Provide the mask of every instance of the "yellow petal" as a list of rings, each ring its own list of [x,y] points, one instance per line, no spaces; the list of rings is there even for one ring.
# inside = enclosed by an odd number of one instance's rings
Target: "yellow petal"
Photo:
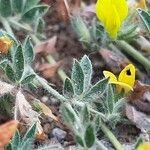
[[[106,23],[106,21],[109,15],[110,16],[111,15],[110,11],[107,10],[110,10],[111,6],[111,0],[98,0],[96,4],[96,14],[99,20],[101,20],[105,25]]]
[[[120,20],[120,22],[124,22],[122,21],[127,17],[128,13],[128,5],[127,0],[112,0],[113,5],[115,5],[115,7],[118,13]]]
[[[130,64],[128,65],[123,69],[119,75],[118,80],[120,82],[126,83],[127,84],[132,87],[134,86],[135,80],[135,69],[134,65]]]
[[[98,0],[96,4],[96,13],[99,20],[101,20],[105,27],[111,38],[116,38],[117,34],[117,32],[118,32],[123,21],[126,17],[128,13],[128,8],[126,0]]]
[[[111,38],[116,38],[117,36],[117,34],[120,28],[121,24],[118,12],[117,11],[115,6],[113,5],[112,5],[110,10],[108,11],[111,12],[111,17],[109,14],[109,17],[106,21],[105,27]]]
[[[150,142],[146,142],[141,144],[140,144],[138,148],[136,149],[139,150],[150,150]]]
[[[119,93],[123,91],[123,92],[128,93],[129,91],[133,91],[133,88],[129,85],[125,83],[121,82],[111,82],[111,84],[115,84],[116,86],[117,92]]]
[[[117,82],[117,80],[116,76],[112,73],[108,71],[103,71],[104,76],[107,78],[109,77],[109,83],[116,82]]]

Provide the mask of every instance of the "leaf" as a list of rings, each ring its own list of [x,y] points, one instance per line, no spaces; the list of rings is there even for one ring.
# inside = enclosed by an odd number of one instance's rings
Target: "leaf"
[[[57,36],[53,36],[53,37],[44,42],[41,43],[35,46],[35,49],[36,53],[40,53],[49,54],[56,52],[56,48],[55,48],[57,40]]]
[[[35,138],[36,134],[36,131],[37,127],[35,122],[28,130],[24,136],[22,140],[23,141],[27,141],[28,139],[33,140]],[[22,144],[23,144],[23,143],[22,142]]]
[[[80,95],[83,93],[84,87],[84,74],[82,69],[78,61],[76,60],[75,60],[73,65],[71,79],[73,83],[74,91],[75,89],[75,94]]]
[[[15,120],[11,120],[11,121],[5,123],[0,126],[0,148],[3,148],[5,144],[6,145],[8,142],[9,144],[10,139],[16,131],[18,123],[19,122]]]
[[[11,0],[1,0],[0,3],[0,15],[2,15],[4,17],[9,17],[7,16],[11,15]]]
[[[64,85],[63,93],[65,97],[69,99],[73,98],[74,94],[74,91],[73,86],[70,79],[68,78],[66,78]]]
[[[21,13],[23,8],[24,4],[23,5],[24,0],[12,0],[12,7],[13,11],[17,13]],[[32,1],[33,0],[31,0],[31,1]]]
[[[106,79],[103,79],[98,82],[93,86],[91,88],[88,92],[84,97],[85,101],[86,99],[93,100],[94,100],[100,97],[100,95],[104,93],[107,87],[108,83],[108,79],[104,78]]]
[[[31,144],[33,139],[28,138],[27,140],[26,138],[26,140],[22,142],[21,150],[30,150],[31,148]]]
[[[143,10],[139,8],[138,10],[137,8],[137,11],[140,17],[144,24],[144,25],[150,35],[150,14],[144,10]]]
[[[114,93],[113,89],[111,85],[108,85],[108,87],[106,91],[107,92],[106,97],[107,108],[109,112],[107,113],[112,113],[114,108],[114,100],[115,102],[114,97]]]
[[[65,103],[62,107],[62,112],[61,110],[64,119],[66,123],[68,123],[70,125],[74,125],[76,122],[76,114],[71,105],[67,103]]]
[[[37,5],[35,6],[26,12],[22,15],[22,20],[28,22],[33,22],[34,19],[36,15],[36,13],[39,13],[40,16],[44,15],[47,11],[48,10],[48,6],[46,5]]]
[[[95,133],[94,128],[90,123],[86,128],[85,135],[84,136],[85,142],[87,147],[89,148],[93,146],[95,142]]]
[[[41,0],[26,0],[25,2],[23,11],[24,13],[31,9],[33,7],[37,5],[40,1]]]
[[[90,119],[90,113],[87,106],[86,105],[82,108],[81,112],[81,116],[83,125],[85,125],[89,123]]]
[[[34,59],[35,55],[34,56],[33,46],[31,42],[30,36],[29,38],[28,36],[25,40],[23,49],[25,62],[27,64],[31,64]]]
[[[12,67],[8,64],[7,65],[5,69],[5,72],[10,81],[15,82],[15,73]]]
[[[22,45],[18,46],[15,53],[13,62],[15,70],[16,75],[16,79],[19,81],[21,78],[23,74],[24,70],[24,60],[23,51],[21,46]]]
[[[35,22],[35,32],[38,33],[42,33],[45,26],[45,22],[43,18],[40,17],[36,19],[38,20]]]
[[[75,139],[78,144],[83,147],[84,147],[84,143],[82,137],[79,135],[75,135]]]
[[[86,55],[81,59],[80,64],[84,74],[84,90],[88,90],[90,86],[91,82],[92,74],[92,65],[90,60]]]
[[[7,59],[3,59],[5,60],[1,60],[0,63],[0,69],[5,70],[6,65],[7,67],[8,61]]]
[[[21,81],[21,84],[28,84],[33,81],[33,80],[35,77],[35,75],[33,74],[31,74],[27,76]]]
[[[45,105],[44,103],[40,102],[38,104],[42,110],[43,113],[47,116],[51,118],[56,121],[58,121],[58,118],[54,115],[53,114],[50,108]]]
[[[18,130],[17,130],[15,134],[12,139],[11,143],[12,147],[12,150],[18,150],[18,148],[20,144],[20,134]]]

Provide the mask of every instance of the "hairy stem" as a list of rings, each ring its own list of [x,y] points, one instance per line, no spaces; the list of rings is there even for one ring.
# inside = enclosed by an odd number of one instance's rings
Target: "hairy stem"
[[[144,69],[150,70],[150,60],[149,60],[146,58],[139,52],[130,45],[124,41],[120,40],[121,41],[116,41],[116,44],[120,47],[122,48],[120,49],[132,57],[141,64],[146,68]]]
[[[55,97],[61,102],[62,102],[66,101],[65,97],[62,95],[58,93],[60,92],[58,92],[50,86],[49,86],[47,81],[41,77],[36,74],[35,73],[37,81],[42,85],[44,89],[45,89],[51,94]]]
[[[100,125],[102,131],[105,135],[110,141],[112,143],[116,150],[123,150],[122,146],[115,136],[107,126],[103,123],[101,123],[101,127]]]

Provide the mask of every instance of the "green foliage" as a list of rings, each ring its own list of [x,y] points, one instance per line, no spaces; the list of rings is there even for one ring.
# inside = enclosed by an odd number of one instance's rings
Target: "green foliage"
[[[11,0],[0,0],[0,15],[4,16],[2,17],[7,17],[11,15]]]
[[[36,124],[33,124],[28,130],[22,139],[21,138],[19,131],[16,131],[16,132],[12,139],[10,144],[6,146],[5,150],[21,150],[19,149],[24,150],[29,150],[31,149],[31,145],[34,139],[35,139],[36,133]]]
[[[17,30],[25,30],[27,33],[32,31],[32,35],[33,33],[35,34],[39,32],[42,26],[43,29],[44,25],[42,17],[48,10],[48,6],[44,4],[40,4],[40,1],[38,0],[0,0],[0,22],[3,24],[4,28],[8,29],[7,27],[9,26]]]
[[[6,75],[10,81],[16,84],[22,84],[22,85],[31,83],[35,77],[36,76],[32,73],[31,72],[29,68],[34,59],[35,55],[34,54],[33,47],[29,37],[27,37],[24,42],[23,47],[22,45],[18,45],[18,47],[15,39],[13,39],[14,43],[14,45],[10,52],[10,56],[5,58],[5,57],[1,59],[1,61],[0,65],[2,70],[4,70]],[[1,35],[4,36],[6,35],[5,32],[1,31]]]
[[[24,70],[24,57],[22,47],[23,46],[19,45],[16,50],[14,55],[13,64],[15,71],[15,73],[17,81],[19,81],[21,78],[23,74]]]
[[[70,79],[68,78],[66,78],[64,85],[64,93],[63,93],[65,97],[69,99],[73,98],[74,94],[74,91],[73,86]]]
[[[87,26],[83,20],[80,16],[76,16],[72,18],[72,25],[79,38],[79,40],[83,42],[88,43],[91,41],[90,33]]]
[[[146,12],[146,11],[141,9],[137,9],[137,11],[145,27],[149,34],[150,34],[150,13]]]
[[[23,51],[25,59],[25,63],[27,64],[31,64],[33,61],[35,56],[32,43],[31,44],[31,40],[30,37],[27,37],[24,42],[23,47]]]
[[[74,91],[75,89],[75,94],[80,95],[83,93],[84,87],[84,74],[79,62],[76,60],[75,59],[72,70],[72,74],[71,78],[73,83]]]
[[[103,94],[107,87],[108,81],[108,79],[103,79],[99,81],[95,84],[93,85],[91,84],[92,72],[92,65],[90,60],[85,54],[81,60],[81,61],[74,60],[74,62],[72,72],[71,79],[66,79],[63,92],[65,96],[68,92],[70,96],[69,95],[68,99],[72,98],[81,100],[81,101],[85,100],[86,101],[90,100],[91,101],[100,98]]]
[[[87,107],[88,106],[84,106],[78,113],[67,103],[66,104],[62,106],[62,111],[63,118],[68,125],[71,126],[72,129],[75,135],[75,139],[78,144],[82,147],[86,148],[92,148],[96,143],[95,144],[96,136],[95,128],[94,126],[91,122],[89,117],[90,115],[90,113]],[[67,111],[67,116],[66,114]],[[87,118],[84,118],[85,117]]]
[[[89,124],[86,128],[86,129],[84,137],[85,141],[87,147],[89,148],[93,146],[95,142],[95,135],[94,131],[95,133],[94,128],[92,124]]]

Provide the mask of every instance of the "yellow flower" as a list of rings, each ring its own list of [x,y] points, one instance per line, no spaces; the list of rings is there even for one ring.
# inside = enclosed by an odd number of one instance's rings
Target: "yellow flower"
[[[137,149],[138,150],[150,150],[150,142],[145,142],[141,144],[140,144]]]
[[[114,74],[108,71],[103,71],[104,76],[107,78],[109,77],[109,83],[114,84],[115,84],[118,92],[124,91],[126,93],[130,91],[131,90],[133,90],[133,88],[135,81],[135,69],[134,65],[130,64],[128,65],[123,69],[119,75],[118,80],[117,78]]]
[[[7,54],[9,49],[10,49],[13,44],[13,41],[9,38],[5,36],[1,36],[3,37],[0,37],[0,53],[5,54]]]
[[[111,38],[116,38],[117,36],[117,34],[121,26],[123,21],[126,17],[128,13],[128,5],[126,0],[98,0],[96,4],[96,13],[99,20],[101,20],[101,21],[104,25]]]

